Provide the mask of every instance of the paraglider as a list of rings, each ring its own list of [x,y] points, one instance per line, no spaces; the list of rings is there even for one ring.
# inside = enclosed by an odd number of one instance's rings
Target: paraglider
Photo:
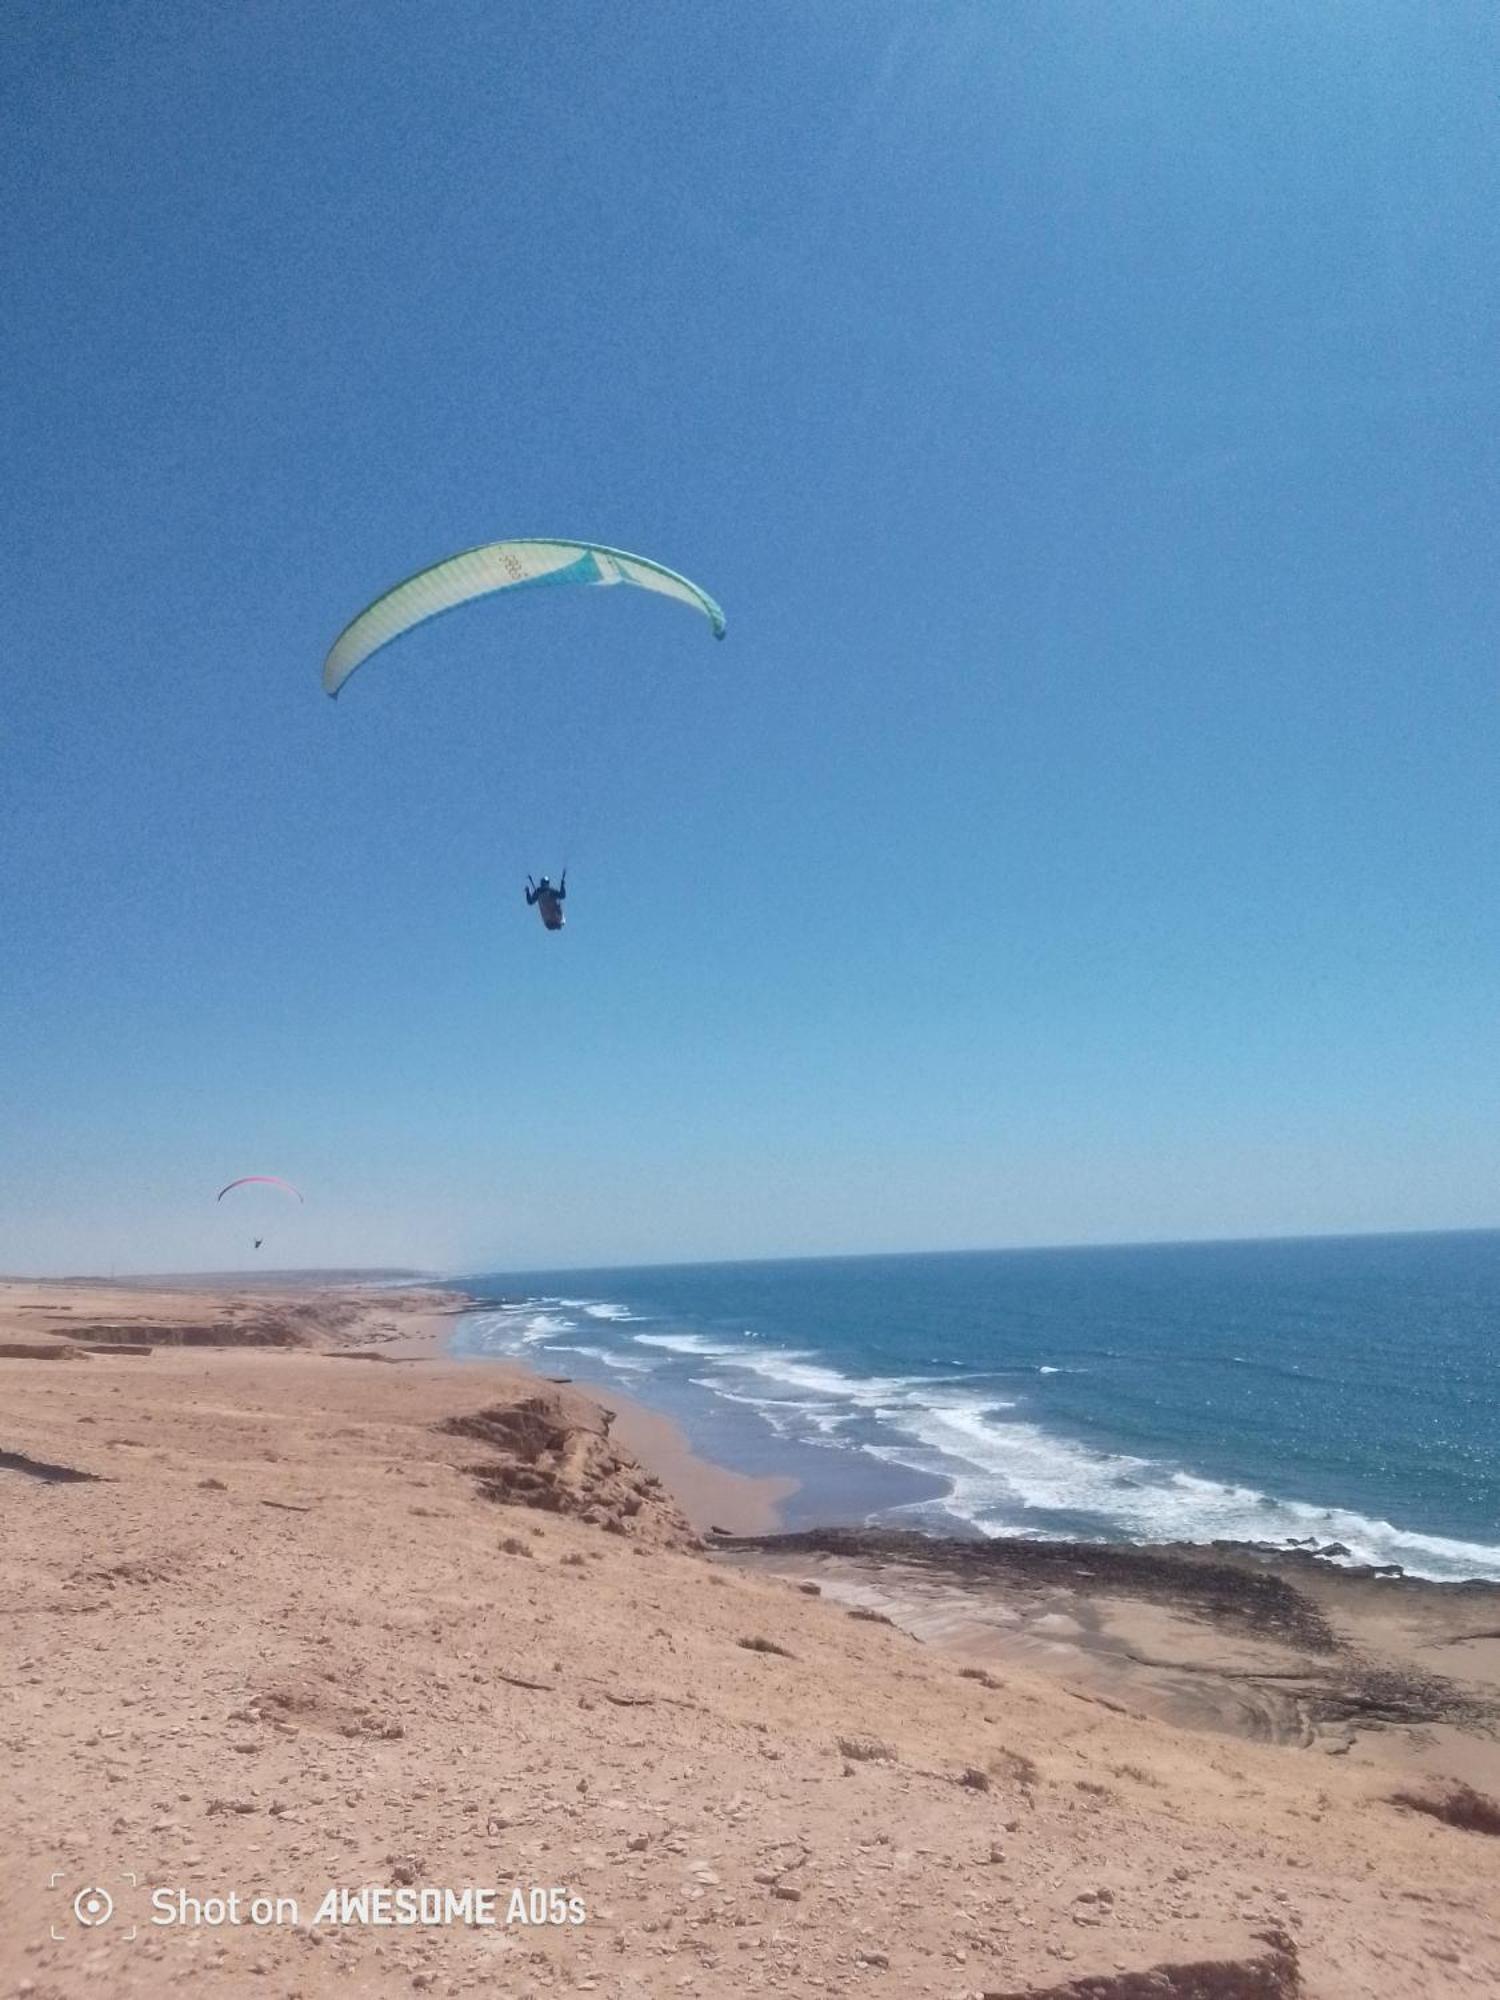
[[[561,906],[566,896],[566,869],[564,869],[558,885],[554,886],[545,874],[534,886],[531,877],[527,876],[526,900],[528,907],[537,907],[545,928],[550,931],[558,931],[564,927],[565,919]]]
[[[677,600],[705,616],[716,639],[724,638],[727,623],[717,602],[687,578],[650,559],[599,544],[561,539],[520,538],[499,541],[463,552],[419,572],[393,587],[356,616],[336,639],[325,660],[322,673],[323,691],[335,699],[354,672],[379,650],[437,616],[479,598],[543,586],[602,586],[627,584]],[[556,888],[545,875],[536,885],[527,876],[527,905],[538,909],[546,930],[562,929],[566,872]]]
[[[263,1186],[276,1189],[286,1196],[293,1198],[299,1205],[305,1205],[304,1198],[300,1191],[289,1182],[278,1176],[250,1175],[237,1178],[220,1189],[216,1197],[216,1203],[222,1203],[225,1197],[235,1190],[251,1186]],[[258,1252],[265,1240],[265,1234],[254,1236],[253,1246]]]

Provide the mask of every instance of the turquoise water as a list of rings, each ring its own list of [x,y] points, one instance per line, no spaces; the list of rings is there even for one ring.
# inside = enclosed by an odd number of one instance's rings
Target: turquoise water
[[[465,1282],[508,1301],[461,1321],[458,1351],[514,1353],[546,1372],[604,1381],[675,1416],[704,1453],[755,1472],[787,1471],[802,1482],[788,1525],[877,1517],[938,1530],[1157,1540],[1337,1540],[1358,1560],[1399,1563],[1419,1575],[1500,1577],[1500,1232],[1453,1235],[909,1256],[559,1273],[487,1274]]]

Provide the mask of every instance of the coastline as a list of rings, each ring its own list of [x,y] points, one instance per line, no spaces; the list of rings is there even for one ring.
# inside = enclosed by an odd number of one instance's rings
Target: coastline
[[[438,1358],[463,1295],[444,1289],[198,1287],[0,1286],[3,1385],[0,1672],[14,1694],[9,1903],[0,1982],[56,2000],[101,1990],[143,2000],[182,1980],[206,1992],[398,1995],[503,1982],[519,1995],[841,1991],[1046,2000],[1183,1989],[1172,1968],[1209,1965],[1224,1995],[1446,1996],[1500,1981],[1500,1903],[1490,1842],[1465,1820],[1460,1780],[1482,1787],[1495,1742],[1485,1715],[1414,1710],[1436,1682],[1472,1684],[1488,1640],[1430,1628],[1435,1603],[1499,1628],[1487,1590],[1363,1580],[1368,1605],[1388,1616],[1389,1677],[1337,1573],[1308,1560],[1286,1585],[1307,1617],[1256,1627],[1250,1572],[1218,1603],[1209,1554],[798,1537],[701,1546],[701,1513],[739,1502],[759,1520],[774,1501],[705,1465],[714,1498],[674,1494],[659,1421],[632,1432],[620,1401],[504,1364]],[[326,1883],[563,1881],[590,1910],[577,1933],[394,1932],[307,1921],[284,1932],[58,1933],[48,1878],[121,1884],[121,1872],[205,1894],[235,1885],[310,1898]],[[1150,1699],[1162,1661],[1185,1686],[1321,1685],[1364,1701],[1300,1734],[1256,1725],[1272,1704],[1189,1715]],[[1122,1569],[1161,1563],[1154,1595]]]
[[[947,1537],[866,1520],[845,1494],[825,1518],[811,1513],[795,1478],[744,1471],[703,1455],[673,1416],[622,1392],[616,1383],[548,1373],[516,1356],[451,1349],[455,1331],[475,1314],[506,1304],[448,1282],[404,1282],[353,1272],[332,1274],[213,1274],[197,1279],[0,1281],[0,1359],[147,1360],[155,1349],[367,1362],[423,1381],[423,1405],[551,1397],[570,1413],[599,1412],[611,1443],[652,1475],[718,1557],[748,1571],[792,1579],[877,1615],[953,1654],[1004,1660],[1126,1695],[1146,1712],[1192,1726],[1284,1741],[1314,1740],[1318,1669],[1305,1655],[1350,1649],[1381,1661],[1386,1675],[1430,1683],[1407,1702],[1413,1727],[1464,1709],[1434,1658],[1449,1649],[1466,1685],[1500,1694],[1500,1584],[1411,1578],[1258,1542],[1068,1543],[1023,1537]],[[1258,1610],[1265,1593],[1282,1593],[1286,1630],[1274,1632]],[[1198,1644],[1204,1623],[1233,1638],[1227,1653]],[[1262,1681],[1282,1674],[1292,1682],[1287,1699],[1268,1699]],[[1479,1757],[1485,1779],[1500,1789],[1500,1752]],[[1281,1641],[1323,1630],[1298,1659]],[[836,1479],[859,1454],[824,1454]],[[1205,1572],[1217,1578],[1217,1594],[1203,1590]],[[801,1499],[800,1519],[788,1519],[789,1502]]]
[[[476,1376],[510,1392],[529,1384],[540,1391],[559,1385],[536,1369],[498,1357],[454,1358],[446,1350],[456,1322],[475,1307],[472,1295],[447,1284],[373,1287],[352,1273],[340,1283],[298,1283],[294,1273],[268,1281],[240,1274],[214,1274],[205,1279],[31,1281],[0,1278],[0,1359],[146,1359],[135,1350],[186,1345],[200,1352],[318,1352],[418,1368],[438,1385],[471,1396]],[[775,1532],[791,1480],[752,1476],[701,1457],[673,1420],[601,1383],[569,1380],[573,1393],[610,1411],[614,1437],[664,1482],[700,1534],[717,1527],[746,1535]]]
[[[615,1434],[672,1487],[716,1554],[748,1572],[785,1578],[973,1664],[1017,1665],[1058,1679],[1075,1694],[1191,1729],[1370,1759],[1372,1735],[1392,1721],[1431,1740],[1402,1764],[1420,1776],[1454,1784],[1462,1778],[1500,1792],[1500,1583],[1410,1578],[1300,1550],[1240,1541],[1135,1544],[1125,1541],[1073,1545],[1018,1537],[952,1537],[864,1522],[846,1489],[825,1518],[803,1508],[789,1521],[787,1503],[803,1497],[799,1481],[755,1474],[754,1527],[737,1525],[727,1509],[744,1475],[695,1455],[680,1423],[603,1382],[568,1377],[581,1393],[621,1411]],[[453,1324],[438,1318],[411,1351],[442,1354]],[[507,1366],[548,1381],[523,1362],[473,1352],[462,1366]],[[462,1292],[454,1322],[495,1302]],[[848,1454],[824,1454],[847,1476]],[[1387,1763],[1391,1746],[1382,1742],[1372,1762]]]
[[[939,1534],[1161,1544],[1236,1541],[1343,1550],[1342,1558],[1441,1580],[1500,1579],[1500,1443],[1492,1416],[1500,1388],[1483,1314],[1500,1296],[1500,1237],[1484,1256],[1446,1241],[1426,1259],[1397,1244],[1346,1252],[1275,1250],[946,1255],[628,1270],[487,1274],[468,1281],[479,1298],[455,1345],[610,1382],[671,1415],[705,1456],[743,1471],[796,1477],[781,1523],[788,1530],[875,1521]],[[1406,1316],[1428,1310],[1444,1365],[1409,1380]],[[1254,1345],[1246,1315],[1263,1328],[1263,1349]]]

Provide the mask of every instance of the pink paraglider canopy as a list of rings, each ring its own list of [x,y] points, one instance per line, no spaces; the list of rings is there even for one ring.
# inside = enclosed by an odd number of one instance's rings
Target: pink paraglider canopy
[[[232,1181],[219,1191],[215,1201],[221,1201],[226,1194],[235,1188],[249,1184],[265,1184],[280,1187],[297,1199],[300,1203],[304,1202],[304,1197],[292,1184],[277,1176],[249,1175]]]

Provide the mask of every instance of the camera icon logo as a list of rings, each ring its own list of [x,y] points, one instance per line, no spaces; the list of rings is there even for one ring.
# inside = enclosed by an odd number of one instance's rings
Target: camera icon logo
[[[52,1871],[48,1879],[48,1887],[60,1900],[66,1898],[67,1911],[77,1925],[90,1930],[106,1924],[117,1914],[117,1903],[110,1891],[97,1883],[85,1886],[69,1896],[67,1885],[72,1871],[61,1869]],[[138,1887],[138,1877],[132,1870],[112,1871],[109,1877],[118,1887],[125,1883],[132,1892]],[[63,1942],[73,1934],[54,1921],[49,1927],[49,1934],[54,1941]],[[126,1941],[135,1940],[139,1926],[132,1921],[115,1935]],[[129,1899],[125,1907],[129,1915]]]
[[[73,1912],[79,1924],[86,1927],[94,1927],[106,1923],[113,1914],[114,1906],[113,1900],[107,1891],[99,1887],[87,1887],[78,1891],[73,1900]]]

